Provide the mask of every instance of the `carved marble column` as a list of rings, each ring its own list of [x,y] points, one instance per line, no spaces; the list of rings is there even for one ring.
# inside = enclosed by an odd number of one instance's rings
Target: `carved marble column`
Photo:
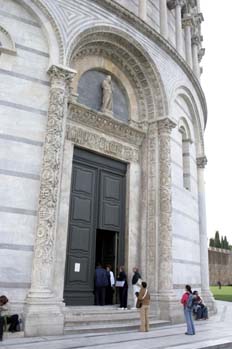
[[[141,19],[145,21],[146,21],[147,17],[147,0],[139,0],[139,14],[138,14]]]
[[[206,215],[205,194],[204,171],[205,165],[207,164],[207,160],[205,156],[197,158],[198,183],[198,195],[199,217],[200,243],[201,269],[201,294],[205,302],[211,311],[216,312],[216,306],[211,292],[209,288],[209,277],[208,254],[208,245],[207,232]]]
[[[200,69],[198,57],[199,46],[200,44],[200,39],[198,35],[194,35],[192,38],[192,52],[193,70],[194,73],[199,80],[200,77]]]
[[[168,39],[168,25],[167,8],[167,0],[159,0],[160,14],[160,34],[166,39]]]
[[[159,154],[159,213],[158,250],[159,260],[158,291],[158,297],[160,308],[160,315],[161,319],[168,319],[177,322],[181,320],[180,317],[179,305],[173,290],[173,275],[172,252],[172,225],[171,221],[172,215],[172,199],[171,176],[171,131],[177,125],[170,118],[166,117],[158,120]]]
[[[185,48],[186,60],[189,65],[192,69],[193,65],[192,58],[192,53],[191,36],[191,28],[193,24],[192,18],[190,14],[186,15],[185,16],[182,20],[182,27],[184,28],[185,34]]]
[[[63,149],[66,121],[67,99],[70,87],[70,83],[75,73],[73,70],[58,66],[51,66],[48,72],[51,82],[48,114],[47,127],[44,145],[42,168],[41,175],[37,226],[35,238],[31,288],[26,299],[25,318],[25,335],[30,336],[63,333],[63,315],[60,308],[61,300],[56,299],[53,288],[53,277],[55,258],[56,230],[57,230],[57,216],[59,204],[60,181],[61,175]]]
[[[183,51],[183,39],[182,26],[181,11],[182,7],[185,3],[184,0],[168,0],[167,5],[170,10],[175,9],[175,25],[176,43],[176,49],[178,52],[178,53],[182,55]]]

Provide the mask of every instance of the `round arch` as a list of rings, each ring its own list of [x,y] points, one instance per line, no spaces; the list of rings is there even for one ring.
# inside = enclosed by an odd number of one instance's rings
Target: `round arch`
[[[47,40],[48,45],[49,49],[49,56],[50,58],[49,65],[56,65],[63,64],[64,58],[64,46],[61,34],[59,28],[54,19],[47,6],[40,0],[16,0],[17,4],[18,3],[31,13],[39,22]]]
[[[181,117],[178,123],[178,130],[181,132],[183,129],[184,131],[187,142],[188,140],[191,144],[193,140],[193,139],[190,128],[188,122],[185,117]]]
[[[67,65],[73,67],[77,64],[78,60],[82,59],[89,56],[102,57],[107,60],[112,62],[113,65],[117,66],[128,80],[135,92],[139,117],[139,121],[152,121],[160,117],[168,114],[167,99],[164,91],[164,87],[159,73],[154,63],[149,55],[136,40],[126,33],[116,28],[102,26],[98,26],[93,28],[85,30],[75,38],[69,46],[67,53]]]
[[[192,93],[187,87],[183,86],[180,86],[175,89],[171,99],[170,106],[173,106],[176,100],[180,97],[183,99],[187,106],[191,116],[193,126],[194,136],[194,137],[196,141],[196,147],[197,157],[203,155],[204,153],[204,142],[203,127],[201,121],[199,111],[196,102]],[[184,118],[180,118],[180,123],[183,122]],[[187,123],[187,128],[189,128],[190,133],[190,129]],[[193,140],[193,138],[191,135],[191,140]],[[186,125],[186,119],[185,121],[185,127]]]

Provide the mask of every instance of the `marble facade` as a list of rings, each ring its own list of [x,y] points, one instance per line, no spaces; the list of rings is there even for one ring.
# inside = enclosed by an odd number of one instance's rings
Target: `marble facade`
[[[104,0],[67,1],[37,0],[0,0],[0,42],[0,71],[2,83],[0,87],[1,132],[0,137],[1,152],[0,161],[0,228],[2,232],[0,244],[2,263],[0,282],[2,293],[6,293],[12,301],[12,305],[25,315],[25,335],[33,336],[64,333],[64,308],[63,295],[73,150],[77,146],[126,162],[128,167],[127,174],[125,240],[125,264],[130,278],[133,266],[139,265],[143,276],[149,283],[152,297],[152,305],[160,318],[178,322],[182,320],[179,298],[185,284],[189,283],[201,292],[210,308],[214,311],[214,302],[209,290],[206,223],[204,189],[204,168],[206,161],[204,146],[204,133],[207,117],[206,101],[200,84],[199,62],[202,50],[201,43],[199,4],[192,8],[187,1],[172,1],[154,0],[156,12],[164,14],[167,21],[160,24],[157,16],[148,21],[146,1],[140,3],[141,16],[130,9],[130,1],[124,1],[123,6],[116,1]],[[129,115],[128,122],[120,121],[116,116],[91,109],[78,102],[78,83],[83,73],[95,69],[116,77],[124,89],[128,99]],[[180,12],[182,7],[191,18],[194,30],[185,33]],[[51,313],[57,323],[50,322]],[[168,25],[172,28],[168,37]],[[199,40],[196,46],[196,33]]]

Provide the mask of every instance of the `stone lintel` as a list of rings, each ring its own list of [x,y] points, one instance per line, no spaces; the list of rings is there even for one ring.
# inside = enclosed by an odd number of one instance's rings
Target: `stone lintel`
[[[117,138],[119,138],[128,143],[128,142],[138,147],[141,145],[146,134],[144,130],[129,125],[124,123],[109,115],[104,113],[95,111],[76,102],[74,104],[73,100],[69,100],[69,114],[68,119],[74,123],[81,124],[93,128],[102,132],[107,135],[107,134]]]

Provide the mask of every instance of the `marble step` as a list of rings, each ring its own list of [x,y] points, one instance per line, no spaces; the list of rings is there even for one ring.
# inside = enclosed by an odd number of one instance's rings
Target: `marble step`
[[[65,323],[76,322],[99,322],[97,321],[106,322],[110,322],[115,321],[113,322],[129,321],[138,320],[140,317],[139,312],[132,312],[125,310],[123,313],[115,311],[108,314],[100,314],[96,313],[92,314],[66,314],[65,317]],[[149,315],[150,319],[157,320],[155,314],[151,314]]]
[[[3,338],[4,340],[7,339],[12,339],[23,338],[24,336],[24,331],[14,332],[16,333],[6,332],[4,330],[3,334]]]
[[[140,324],[140,320],[135,319],[132,323],[125,320],[117,323],[118,322],[108,322],[88,323],[84,324],[78,323],[75,324],[77,325],[71,325],[65,324],[64,333],[64,334],[68,334],[95,333],[119,332],[128,331],[138,331]],[[151,320],[150,323],[150,328],[154,328],[163,326],[170,325],[170,321],[155,320]]]

